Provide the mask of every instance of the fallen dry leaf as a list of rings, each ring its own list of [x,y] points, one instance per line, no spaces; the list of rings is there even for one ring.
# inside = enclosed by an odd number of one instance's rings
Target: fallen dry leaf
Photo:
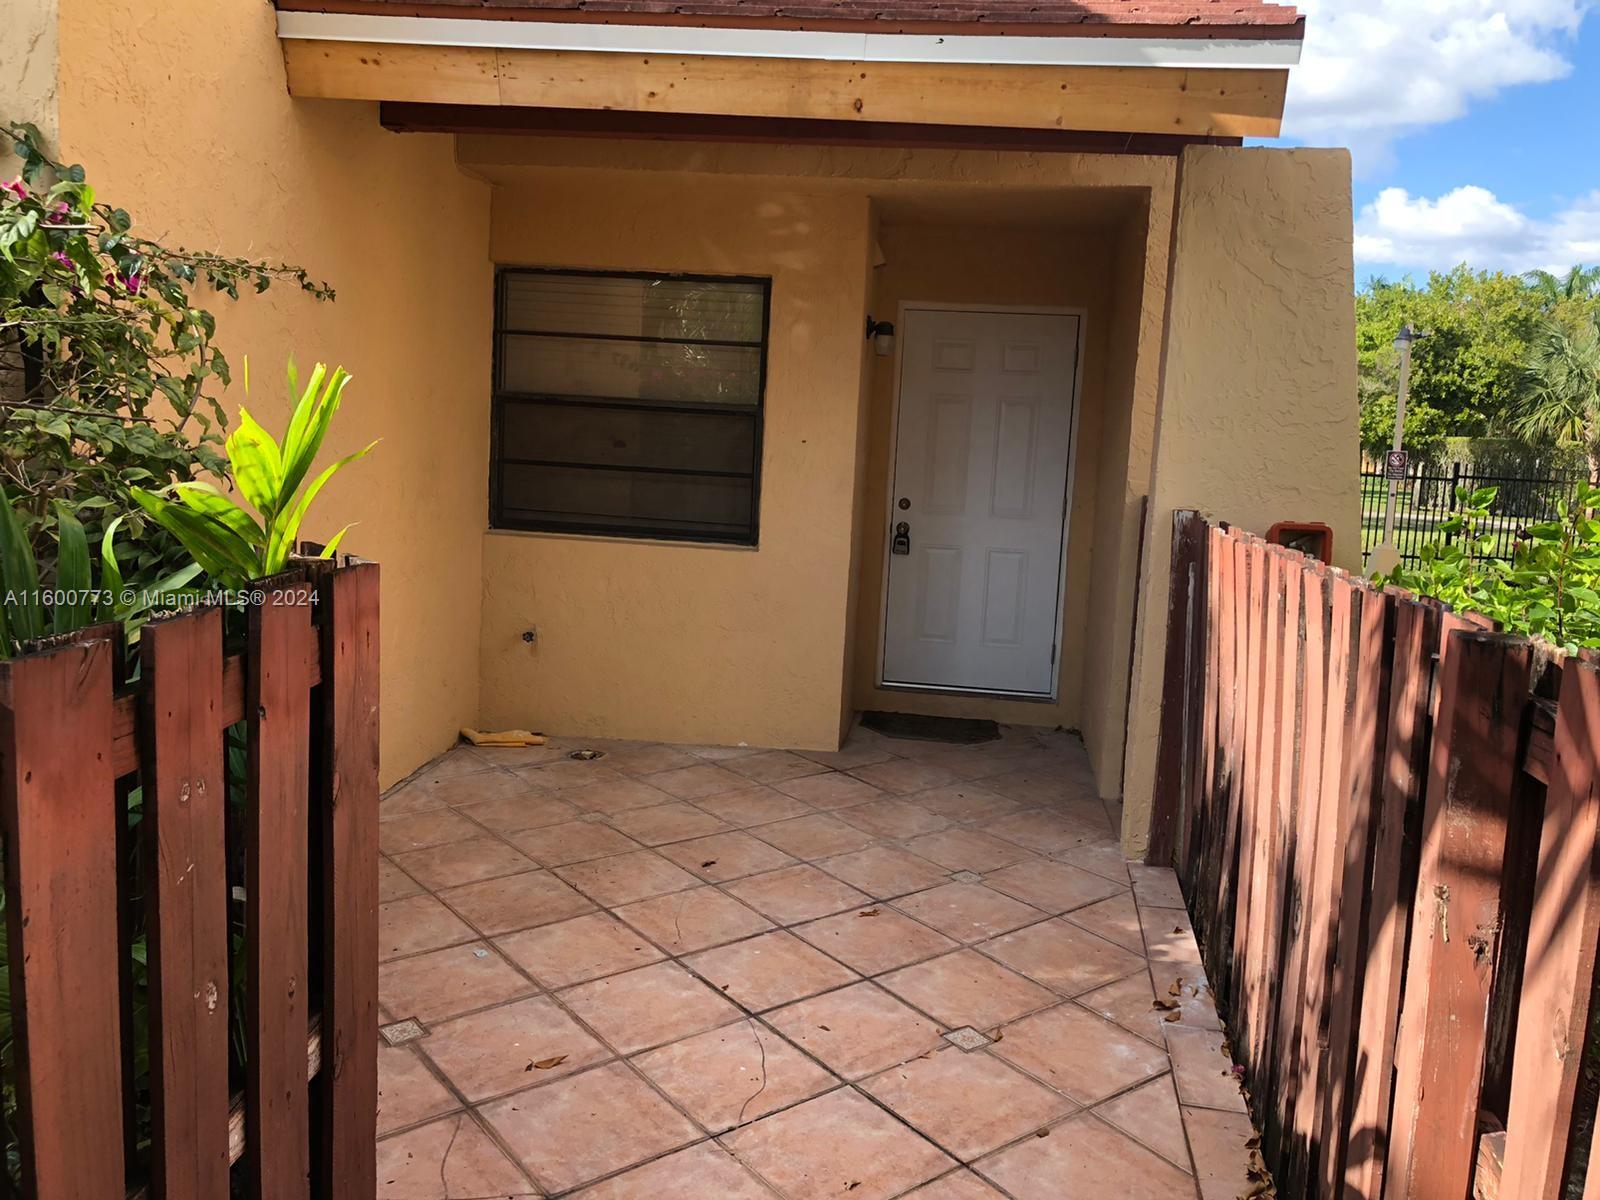
[[[563,1054],[542,1059],[535,1062],[531,1062],[525,1070],[548,1070],[560,1065],[567,1060],[567,1056]]]
[[[1166,1012],[1163,1016],[1163,1021],[1170,1023],[1175,1023],[1182,1020],[1182,1012],[1174,1010]]]
[[[713,859],[702,862],[701,869],[709,869],[717,864],[718,860]]]
[[[874,917],[881,914],[878,908],[865,909],[856,915],[859,917]]]
[[[1152,1009],[1164,1011],[1176,1010],[1181,1006],[1175,1001],[1159,999],[1152,1000]]]

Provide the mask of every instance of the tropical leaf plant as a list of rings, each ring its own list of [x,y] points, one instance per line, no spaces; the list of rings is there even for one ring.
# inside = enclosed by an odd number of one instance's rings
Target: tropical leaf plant
[[[57,506],[57,552],[53,587],[41,586],[39,565],[10,496],[0,488],[0,584],[5,589],[0,606],[0,658],[10,658],[30,642],[104,622],[121,622],[135,629],[149,612],[178,600],[202,569],[196,564],[182,568],[147,587],[129,588],[125,582],[114,543],[122,521],[115,517],[105,528],[100,547],[100,579],[96,581],[85,529],[65,504]]]
[[[224,444],[231,474],[245,505],[207,481],[178,482],[164,497],[137,487],[131,490],[136,503],[179,540],[205,572],[224,587],[235,588],[282,571],[292,556],[310,504],[338,471],[369,453],[376,441],[333,462],[312,479],[312,469],[351,377],[341,368],[317,364],[302,390],[292,362],[288,371],[290,393],[299,397],[280,443],[241,406],[238,426]],[[346,524],[324,547],[321,557],[331,557],[350,527]]]

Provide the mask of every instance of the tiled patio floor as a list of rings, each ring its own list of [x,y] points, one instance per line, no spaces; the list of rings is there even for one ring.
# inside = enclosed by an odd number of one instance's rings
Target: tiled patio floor
[[[415,1019],[424,1035],[380,1050],[379,1198],[402,1200],[581,1195],[592,1200],[739,1200],[750,1199],[1082,1200],[1232,1200],[1245,1191],[1250,1132],[1172,873],[1124,864],[1078,740],[1062,733],[1008,728],[1000,741],[970,747],[890,739],[858,729],[841,753],[821,754],[561,740],[535,750],[453,750],[383,799],[381,1001],[386,1023]],[[585,746],[606,752],[591,762],[567,757]]]

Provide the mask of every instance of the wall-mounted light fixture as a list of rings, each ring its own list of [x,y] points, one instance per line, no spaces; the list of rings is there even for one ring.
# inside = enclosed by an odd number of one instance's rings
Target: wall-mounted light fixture
[[[877,356],[886,357],[893,355],[894,346],[895,327],[891,322],[874,320],[869,314],[866,319],[866,338],[874,343],[874,351]]]

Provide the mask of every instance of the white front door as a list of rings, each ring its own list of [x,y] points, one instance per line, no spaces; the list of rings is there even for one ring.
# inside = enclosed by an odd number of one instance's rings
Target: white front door
[[[1079,319],[1074,315],[906,307],[902,312],[900,384],[889,529],[890,542],[882,680],[885,684],[1049,697],[1054,693],[1056,646],[1060,616],[1067,486],[1073,439]]]

